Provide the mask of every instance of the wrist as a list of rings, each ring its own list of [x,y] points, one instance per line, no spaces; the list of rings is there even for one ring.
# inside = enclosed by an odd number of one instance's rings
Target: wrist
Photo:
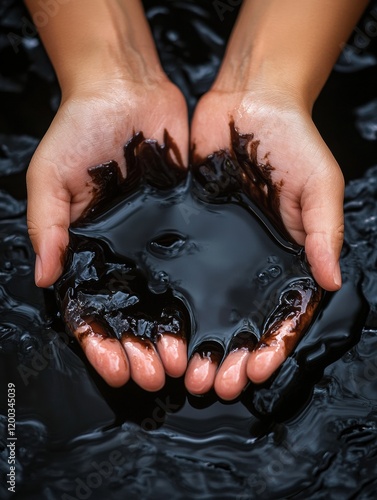
[[[293,100],[310,113],[317,97],[323,86],[325,79],[315,75],[312,68],[307,69],[307,63],[303,64],[297,54],[287,50],[280,50],[272,44],[266,42],[262,37],[259,41],[257,37],[251,42],[248,34],[243,37],[238,32],[229,45],[220,70],[211,90],[222,92],[249,92],[259,94],[280,95]]]
[[[245,58],[239,62],[233,58],[231,65],[227,66],[225,60],[223,67],[210,90],[221,93],[238,93],[242,95],[248,94],[248,99],[257,102],[265,101],[270,103],[277,108],[290,106],[294,108],[299,108],[311,115],[313,105],[317,95],[310,85],[307,85],[302,75],[288,61],[284,64],[276,65],[273,59],[264,58],[258,62],[256,56],[247,66]]]
[[[163,73],[141,2],[137,0],[128,1],[100,0],[82,0],[75,2],[66,2],[61,5],[55,16],[51,17],[46,25],[38,30],[55,70],[64,95],[72,94],[78,89],[98,83],[119,80],[146,84],[160,79]],[[25,0],[32,14],[38,7],[33,0]]]
[[[143,54],[125,43],[120,46],[116,43],[105,41],[101,39],[94,42],[91,46],[84,50],[73,59],[71,58],[68,64],[59,64],[56,70],[62,93],[63,101],[73,95],[81,94],[102,89],[110,90],[113,86],[115,91],[117,86],[141,84],[145,86],[153,86],[166,77],[157,59],[145,58]]]
[[[256,89],[271,88],[294,96],[302,102],[306,109],[311,110],[314,103],[327,79],[344,43],[368,0],[355,1],[351,0],[311,0],[304,2],[297,0],[244,0],[241,10],[229,41],[225,57],[217,79],[213,88],[220,91],[248,91]]]

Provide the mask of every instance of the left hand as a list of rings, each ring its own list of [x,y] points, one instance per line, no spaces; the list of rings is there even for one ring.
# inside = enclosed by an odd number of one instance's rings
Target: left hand
[[[339,260],[343,239],[343,204],[344,180],[339,166],[320,135],[311,118],[310,111],[303,101],[293,91],[281,88],[260,88],[257,84],[255,89],[238,91],[211,90],[200,101],[194,115],[191,132],[192,143],[195,147],[195,154],[203,158],[216,151],[230,148],[229,122],[232,118],[239,133],[253,133],[256,140],[260,141],[258,149],[258,161],[263,163],[268,155],[268,161],[273,168],[272,182],[281,184],[280,197],[280,211],[285,226],[295,241],[304,246],[313,275],[320,286],[327,290],[337,290],[341,285]],[[257,383],[267,380],[287,356],[278,345],[250,352],[245,348],[236,350],[230,353],[219,368],[207,358],[203,359],[196,353],[190,361],[185,380],[187,389],[194,394],[201,394],[208,391],[213,385],[218,395],[224,399],[233,399],[238,396],[250,379]]]

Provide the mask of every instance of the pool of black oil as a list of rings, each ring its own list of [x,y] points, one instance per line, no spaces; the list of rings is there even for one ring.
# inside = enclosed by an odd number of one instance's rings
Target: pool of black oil
[[[376,249],[377,245],[377,147],[377,107],[376,102],[377,58],[376,41],[366,29],[376,18],[377,3],[373,1],[344,50],[316,106],[314,116],[321,132],[344,169],[347,182],[345,204],[346,230],[342,264],[345,286],[336,295],[327,295],[313,326],[273,380],[262,387],[248,389],[239,401],[224,403],[211,394],[201,399],[186,394],[182,380],[169,380],[159,393],[146,393],[131,383],[121,389],[110,389],[90,368],[76,343],[65,332],[59,319],[53,290],[38,290],[33,284],[33,253],[27,235],[25,213],[25,170],[36,145],[48,126],[60,99],[55,77],[21,3],[7,0],[0,5],[0,99],[1,103],[0,196],[0,408],[1,498],[50,499],[152,499],[167,496],[178,499],[195,498],[201,499],[374,498],[377,485],[377,299]],[[165,69],[186,93],[190,109],[211,83],[224,50],[225,42],[237,13],[236,2],[159,2],[145,3]],[[8,440],[10,416],[7,395],[8,383],[16,385],[16,440]],[[16,494],[8,491],[10,441],[15,444]]]

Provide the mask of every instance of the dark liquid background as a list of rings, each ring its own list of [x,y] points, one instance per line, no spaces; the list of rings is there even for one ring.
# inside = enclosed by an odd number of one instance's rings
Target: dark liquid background
[[[360,342],[340,359],[326,368],[322,377],[315,385],[309,400],[287,419],[281,418],[257,419],[240,402],[224,404],[209,396],[203,399],[187,398],[181,381],[170,381],[160,393],[148,394],[130,384],[120,390],[109,389],[88,366],[76,344],[68,338],[58,320],[52,290],[38,290],[33,284],[33,255],[27,236],[25,220],[25,170],[35,147],[50,123],[59,103],[59,91],[51,69],[21,3],[8,0],[0,4],[0,189],[0,403],[1,475],[0,498],[9,498],[5,476],[9,472],[7,442],[7,383],[14,382],[16,386],[17,437],[16,498],[39,499],[81,498],[110,499],[198,498],[202,499],[375,498],[377,487],[377,325],[375,313],[377,305],[377,169],[366,171],[377,163],[377,38],[367,34],[372,22],[377,27],[377,3],[373,2],[351,38],[315,107],[314,117],[322,134],[341,165],[348,181],[346,201],[346,240],[344,265],[361,269],[362,286],[371,308]],[[227,1],[230,10],[220,13],[215,2],[147,2],[149,16],[166,71],[185,92],[191,109],[199,96],[209,87],[219,64],[226,40],[237,13]]]

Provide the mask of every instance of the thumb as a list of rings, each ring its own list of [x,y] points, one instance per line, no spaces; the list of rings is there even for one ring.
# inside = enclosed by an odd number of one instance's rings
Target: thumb
[[[40,161],[37,156],[31,163],[27,173],[27,186],[28,196],[27,219],[29,235],[36,255],[35,278],[36,285],[42,287],[48,287],[56,281],[62,272],[64,254],[69,241],[68,230],[70,222],[70,203],[71,197],[68,190],[64,188],[61,182],[55,165],[44,160]]]
[[[310,183],[310,187],[303,191],[301,200],[303,225],[306,233],[305,246],[306,254],[314,277],[320,286],[329,291],[335,291],[341,287],[341,275],[339,262],[341,249],[343,244],[344,228],[343,202],[344,198],[344,180],[340,169],[336,164],[336,168],[331,170],[331,175],[327,176],[325,180],[322,178]]]

